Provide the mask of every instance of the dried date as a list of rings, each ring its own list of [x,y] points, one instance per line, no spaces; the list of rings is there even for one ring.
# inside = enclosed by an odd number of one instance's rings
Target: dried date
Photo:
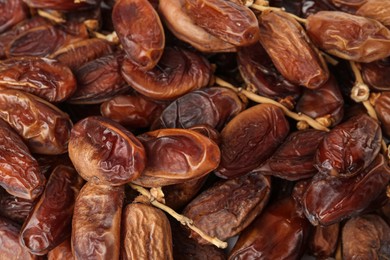
[[[381,128],[384,134],[388,137],[390,137],[390,115],[389,111],[390,107],[390,92],[382,92],[379,97],[375,99],[374,106],[377,115],[379,120],[381,123]]]
[[[375,61],[370,63],[360,63],[361,68],[361,72],[364,82],[369,86],[371,90],[378,91],[390,91],[390,57],[380,60]]]
[[[18,23],[27,18],[28,14],[28,11],[23,1],[21,0],[5,0],[1,2],[0,7],[0,13],[2,14],[0,17],[0,33],[2,33],[6,31]]]
[[[316,258],[323,259],[329,258],[333,256],[336,250],[338,243],[339,237],[340,223],[336,223],[328,226],[322,226],[320,225],[316,226],[310,240],[309,247],[310,253],[316,257]]]
[[[48,9],[66,11],[78,10],[82,9],[86,9],[99,5],[101,1],[99,0],[83,0],[83,1],[65,0],[56,1],[50,0],[24,0],[29,7],[33,8]]]
[[[73,256],[71,247],[71,243],[70,239],[71,238],[67,239],[59,245],[50,251],[48,252],[47,257],[48,260],[72,260],[76,259]]]
[[[388,1],[376,0],[366,0],[366,2],[362,5],[359,8],[356,12],[356,15],[358,15],[362,16],[376,20],[380,22],[384,25],[389,28],[390,26],[390,2]]]
[[[19,224],[23,224],[23,223],[26,219],[28,217],[29,213],[33,207],[34,201],[17,197],[10,194],[3,189],[1,187],[0,192],[0,215],[15,222]]]

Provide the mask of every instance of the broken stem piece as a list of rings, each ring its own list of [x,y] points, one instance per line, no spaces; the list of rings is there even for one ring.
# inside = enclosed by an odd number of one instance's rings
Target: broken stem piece
[[[67,22],[66,21],[59,12],[53,12],[55,11],[49,12],[42,10],[38,9],[37,11],[38,15],[51,21],[57,24],[63,23]]]
[[[285,12],[285,10],[281,8],[265,6],[260,5],[256,4],[252,4],[250,7],[254,9],[262,12],[265,11],[280,11]],[[307,20],[303,18],[297,16],[291,13],[288,13],[290,16],[299,22],[305,24],[307,23]]]

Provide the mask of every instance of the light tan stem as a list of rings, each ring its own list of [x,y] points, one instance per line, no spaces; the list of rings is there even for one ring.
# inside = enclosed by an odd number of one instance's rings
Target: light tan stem
[[[280,11],[284,12],[285,10],[282,8],[271,7],[265,6],[254,4],[253,3],[250,7],[254,9],[262,12],[265,11],[269,10],[270,11]],[[305,24],[307,23],[307,20],[303,18],[297,16],[291,13],[288,13],[290,16],[299,22]]]
[[[105,35],[95,31],[91,32],[94,37],[97,38],[106,40],[115,44],[119,44],[119,39],[116,33],[117,32],[113,32],[107,35]]]
[[[282,109],[285,115],[296,120],[297,121],[304,121],[308,123],[312,128],[319,130],[326,131],[330,131],[329,129],[318,122],[312,118],[304,114],[300,113],[296,113],[291,111],[284,106],[278,102],[268,98],[257,95],[251,92],[241,88],[237,88],[229,83],[225,81],[220,78],[216,77],[216,84],[230,89],[238,93],[242,93],[243,94],[249,99],[258,103],[261,103],[272,104]]]
[[[197,233],[204,239],[209,242],[220,248],[226,248],[228,244],[225,242],[218,239],[219,238],[212,237],[206,234],[201,230],[195,226],[193,225],[193,221],[190,219],[184,216],[179,214],[172,209],[156,200],[148,190],[141,186],[131,183],[129,183],[130,187],[145,196],[149,199],[151,204],[156,207],[166,212],[177,220],[183,225],[185,225]]]
[[[48,12],[43,10],[38,9],[37,11],[38,15],[47,19],[53,22],[58,24],[63,23],[67,22],[66,21],[62,16],[61,14],[57,12],[53,13]]]

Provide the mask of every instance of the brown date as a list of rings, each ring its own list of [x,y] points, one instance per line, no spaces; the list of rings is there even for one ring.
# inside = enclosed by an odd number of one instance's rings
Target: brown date
[[[61,243],[71,235],[71,224],[75,201],[78,194],[84,183],[83,179],[79,176],[73,167],[63,165],[59,165],[52,172],[48,180],[44,191],[42,195],[34,206],[23,226],[20,233],[20,243],[24,246],[32,253],[36,255],[43,255]]]
[[[244,5],[236,3],[232,1],[216,0],[184,0],[186,13],[193,20],[195,24],[201,27],[208,32],[224,41],[236,46],[244,46],[249,45],[258,41],[260,32],[259,31],[258,22],[255,15],[249,8]]]
[[[220,159],[220,151],[218,146],[208,138],[197,132],[185,129],[162,129],[145,133],[141,135],[137,136],[144,145],[148,160],[145,169],[137,179],[133,180],[134,183],[147,187],[157,187],[181,183],[186,181],[200,178],[205,176],[212,171],[218,166]]]
[[[300,259],[305,251],[311,227],[309,222],[303,217],[297,214],[295,204],[292,198],[287,198],[276,202],[264,210],[264,212],[258,217],[241,233],[237,242],[230,253],[229,260],[248,259]]]
[[[390,115],[389,111],[390,107],[390,92],[386,91],[381,93],[379,97],[375,99],[374,107],[379,120],[381,123],[381,128],[384,134],[388,137],[390,137]]]
[[[122,242],[121,259],[125,260],[136,259],[156,259],[173,260],[172,237],[170,224],[168,219],[162,211],[150,205],[136,203],[132,203],[127,205],[123,212],[122,223]]]
[[[2,14],[0,17],[0,33],[2,33],[6,31],[18,23],[27,18],[28,15],[28,11],[23,1],[21,0],[5,0],[0,3],[0,13]]]
[[[112,17],[114,28],[129,59],[133,63],[141,70],[150,70],[156,66],[162,55],[165,45],[165,36],[162,24],[156,11],[148,0],[117,0],[112,12]]]
[[[8,123],[22,137],[27,144],[31,152],[42,154],[62,154],[68,151],[68,142],[72,125],[68,115],[50,103],[36,96],[18,90],[8,89],[0,89],[0,117]]]
[[[6,60],[0,61],[0,88],[8,88],[22,90],[38,96],[50,102],[60,102],[66,100],[73,94],[76,89],[76,80],[71,70],[57,61],[52,59],[26,56],[24,57],[11,58]]]
[[[306,27],[307,33],[312,41],[321,49],[337,57],[353,61],[366,63],[385,58],[390,55],[390,30],[376,20],[366,18],[337,11],[321,11],[312,15],[307,18],[307,23]]]
[[[101,0],[85,0],[81,1],[67,0],[59,0],[61,1],[55,0],[23,0],[29,7],[33,8],[48,9],[65,11],[69,11],[83,9],[87,9],[100,4]]]
[[[189,128],[196,125],[202,124],[206,124],[220,131],[224,125],[231,119],[245,109],[246,104],[238,97],[236,93],[228,89],[220,87],[211,87],[193,91],[175,100],[166,108],[164,110],[156,121],[152,124],[152,129],[169,128]]]
[[[217,175],[224,178],[233,178],[247,173],[265,162],[283,141],[289,132],[289,125],[281,109],[273,105],[264,104],[260,104],[245,110],[232,119],[223,129],[221,133],[221,162],[216,172]]]
[[[378,91],[390,91],[390,57],[380,60],[375,61],[370,63],[360,63],[361,68],[361,72],[364,82],[369,86],[371,90]]]
[[[380,150],[382,137],[382,133],[379,125],[377,121],[365,114],[353,117],[332,129],[324,138],[319,145],[317,150],[315,167],[321,172],[330,175],[336,176],[341,175],[345,176],[352,175],[366,168],[376,157]]]
[[[264,164],[263,164],[255,169],[265,175],[270,175],[289,180],[294,181],[306,178],[311,177],[317,173],[317,169],[314,167],[316,151],[319,144],[327,132],[311,129],[307,130],[297,131],[290,134],[283,143]]]
[[[322,225],[329,225],[335,223],[352,216],[355,216],[367,209],[372,203],[378,200],[386,189],[386,186],[390,179],[390,170],[387,161],[380,153],[373,162],[367,167],[354,175],[345,177],[331,176],[320,173],[314,176],[307,188],[302,200],[305,215],[313,225],[321,224]]]
[[[125,59],[122,68],[122,75],[127,82],[129,84],[138,92],[145,96],[158,100],[170,100],[175,99],[191,91],[207,86],[211,78],[211,67],[208,61],[203,57],[198,54],[177,48],[166,47],[164,52],[157,66],[149,71],[144,71],[127,59]]]
[[[96,116],[88,117],[76,123],[72,130],[69,145],[69,156],[78,173],[87,181],[94,180],[97,182],[104,183],[108,185],[118,186],[129,182],[139,177],[145,167],[146,161],[145,150],[141,142],[129,131],[117,123],[107,118]]]
[[[345,12],[354,13],[363,5],[369,0],[330,0],[330,2],[341,10]]]
[[[12,130],[9,125],[0,119],[0,142],[1,144],[0,149],[1,153],[0,162],[0,185],[9,193],[22,199],[33,200],[41,194],[46,183],[46,179],[40,170],[37,162],[30,152],[28,148],[19,135]],[[3,208],[2,210],[10,206],[10,204]],[[7,212],[12,215],[12,212]]]
[[[7,219],[0,217],[0,258],[6,260],[16,260],[20,259],[27,260],[33,260],[38,259],[37,256],[31,255],[27,249],[22,246],[19,242],[19,234],[20,226]]]
[[[317,258],[321,259],[325,259],[329,258],[333,256],[336,250],[338,243],[339,237],[340,223],[336,223],[328,226],[322,226],[320,225],[316,226],[314,231],[311,236],[309,244],[309,249],[311,254]]]
[[[212,187],[203,192],[190,202],[183,211],[183,215],[193,220],[194,225],[199,228],[212,237],[216,237],[222,240],[225,240],[236,235],[246,228],[262,211],[269,199],[271,187],[270,177],[266,177],[257,172],[252,172],[248,174],[234,179],[224,180],[216,184]],[[191,232],[191,237],[195,239],[201,244],[209,244],[204,240],[195,232]]]
[[[29,214],[29,213],[33,207],[33,205],[34,201],[17,197],[10,194],[4,190],[5,189],[0,188],[0,215],[15,222],[19,224],[23,224]]]
[[[55,248],[48,252],[47,256],[47,260],[72,260],[76,259],[73,256],[71,246],[71,241],[70,237],[67,239],[59,245],[55,247]]]
[[[300,24],[285,12],[277,11],[271,11],[269,12],[263,12],[259,18],[260,30],[260,42],[270,57],[278,71],[289,81],[294,84],[304,86],[311,89],[316,89],[323,85],[329,78],[329,72],[326,64],[323,58],[315,49],[312,45],[303,28]]]
[[[390,228],[388,225],[379,215],[364,215],[348,220],[342,230],[342,255],[344,260],[357,259],[388,259],[390,256]]]
[[[356,11],[356,15],[362,16],[376,20],[380,22],[387,27],[390,28],[390,3],[389,1],[377,0],[367,0],[364,4],[360,6],[360,8]]]
[[[221,144],[221,138],[220,134],[217,130],[206,124],[199,124],[201,125],[196,125],[187,129],[195,131],[207,137],[211,140],[215,142],[218,146]]]

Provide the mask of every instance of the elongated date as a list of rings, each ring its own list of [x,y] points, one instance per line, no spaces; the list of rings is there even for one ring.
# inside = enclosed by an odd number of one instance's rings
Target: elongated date
[[[76,259],[73,256],[71,247],[71,243],[70,239],[71,238],[67,239],[59,245],[55,247],[55,248],[48,252],[47,257],[48,260],[57,260],[61,259],[72,260]]]
[[[3,189],[0,189],[0,215],[15,222],[19,224],[23,224],[33,207],[34,203],[34,201],[17,197],[10,194]]]

